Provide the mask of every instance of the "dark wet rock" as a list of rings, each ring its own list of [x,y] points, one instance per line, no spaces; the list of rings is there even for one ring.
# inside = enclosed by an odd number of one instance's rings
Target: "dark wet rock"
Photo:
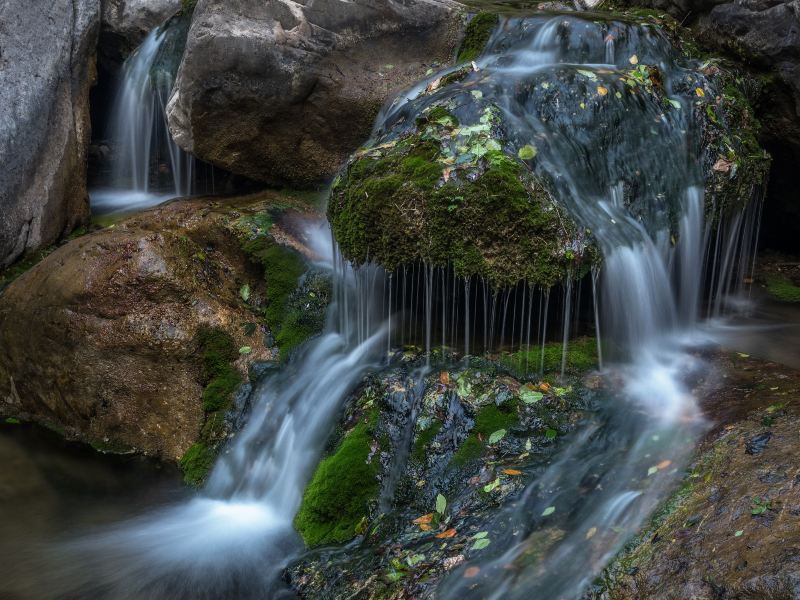
[[[766,449],[768,443],[772,436],[772,432],[765,432],[753,437],[746,442],[745,453],[752,455],[758,455]]]
[[[195,450],[197,462],[212,462],[212,450],[237,426],[246,408],[246,393],[233,393],[246,380],[250,364],[273,360],[275,351],[263,345],[264,332],[273,325],[263,318],[269,297],[278,306],[296,288],[296,279],[283,295],[270,293],[283,273],[284,262],[255,261],[253,253],[279,248],[278,257],[300,255],[275,241],[277,237],[299,249],[305,242],[294,237],[282,222],[300,209],[304,218],[312,215],[299,200],[273,192],[219,202],[203,199],[174,201],[67,243],[11,283],[0,295],[0,414],[35,421],[109,451],[138,451],[177,461],[199,439],[204,451]]]
[[[0,159],[0,270],[24,254],[51,243],[68,233],[88,218],[89,208],[86,184],[85,159],[90,136],[89,91],[94,79],[95,52],[100,21],[100,0],[76,0],[72,2],[33,3],[19,0],[14,0],[0,4]]]
[[[255,180],[312,184],[331,177],[350,153],[367,138],[379,108],[391,94],[421,78],[431,66],[448,62],[454,54],[463,25],[463,7],[449,0],[416,0],[401,3],[333,0],[324,2],[300,3],[286,1],[232,0],[221,2],[198,0],[186,50],[168,112],[171,129],[178,144],[205,161]]]
[[[349,482],[359,490],[377,481],[369,497],[363,499],[358,512],[347,516],[348,526],[327,525],[337,533],[336,546],[311,550],[288,569],[288,579],[301,598],[337,598],[359,593],[370,598],[428,596],[446,575],[480,554],[479,538],[499,545],[501,536],[512,535],[510,525],[500,516],[541,469],[581,419],[587,407],[586,390],[556,388],[544,385],[540,400],[525,404],[519,394],[537,385],[511,376],[492,362],[475,358],[449,368],[435,367],[425,373],[424,360],[413,350],[397,354],[391,367],[369,378],[353,397],[330,444],[330,456],[337,457],[346,439],[366,427],[363,452],[377,469],[367,482]],[[305,537],[324,524],[309,521],[309,504],[321,502],[308,489],[296,523]],[[555,527],[541,530],[539,541],[543,548],[564,535]],[[547,434],[548,429],[558,433],[557,439]]]
[[[109,58],[112,62],[120,63],[140,44],[148,33],[182,9],[182,0],[102,0],[102,26],[100,34],[100,48],[105,58]]]

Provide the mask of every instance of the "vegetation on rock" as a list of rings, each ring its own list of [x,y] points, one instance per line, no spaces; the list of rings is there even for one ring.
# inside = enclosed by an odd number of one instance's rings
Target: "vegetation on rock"
[[[462,42],[457,55],[457,62],[473,61],[481,54],[497,24],[499,20],[497,14],[484,11],[476,14],[469,22],[466,28]]]

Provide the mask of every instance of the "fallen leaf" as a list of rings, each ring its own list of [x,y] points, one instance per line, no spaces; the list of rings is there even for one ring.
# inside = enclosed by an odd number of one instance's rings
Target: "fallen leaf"
[[[597,89],[597,93],[601,96],[606,96],[608,93],[608,89],[602,86],[598,86]]]
[[[549,506],[551,507],[548,507],[543,511],[541,516],[548,516],[554,513],[555,511],[556,510],[554,506]]]
[[[446,498],[442,494],[438,494],[436,500],[436,510],[440,515],[444,513],[447,503]]]
[[[510,476],[518,476],[522,475],[522,472],[516,469],[507,468],[502,470],[503,473]]]
[[[597,77],[594,72],[586,70],[580,69],[578,69],[577,72],[582,75],[593,81],[597,80]]]
[[[480,550],[485,548],[492,542],[487,538],[481,538],[476,540],[473,544],[471,548],[473,550]]]
[[[422,531],[430,531],[432,528],[431,524],[423,523],[419,525],[419,526]]]
[[[495,431],[489,436],[488,443],[492,445],[498,442],[504,438],[506,434],[506,429],[500,429]]]
[[[657,466],[653,466],[648,469],[647,475],[650,476],[654,474],[658,471],[658,467]]]
[[[639,62],[638,56],[634,54],[629,59],[629,63],[633,65],[637,65]]]
[[[433,513],[431,513],[419,517],[413,520],[413,523],[418,524],[426,524],[431,522],[433,518]]]
[[[597,532],[597,527],[591,527],[587,532],[585,538],[587,540],[591,539]]]
[[[472,578],[476,577],[479,573],[480,572],[480,568],[476,566],[472,566],[467,568],[464,572],[464,577],[467,578]]]
[[[549,383],[544,382],[539,384],[539,389],[545,392],[549,391],[551,387]]]
[[[426,88],[428,92],[435,91],[440,86],[441,82],[441,78],[437,78],[430,83],[428,84],[427,88]]]
[[[488,531],[482,531],[477,533],[472,536],[472,539],[479,539],[484,538],[488,536]]]
[[[448,539],[453,537],[457,534],[457,530],[454,528],[450,528],[436,535],[435,534],[435,538],[442,539]]]
[[[715,163],[712,167],[714,171],[719,172],[729,172],[733,166],[733,162],[722,157],[720,157]]]
[[[488,493],[499,487],[500,483],[500,479],[496,478],[495,480],[488,484],[483,487],[483,491],[487,493]]]
[[[243,346],[239,348],[239,353],[243,355],[245,355],[251,353],[252,349],[250,346]]]
[[[440,383],[441,383],[445,385],[450,385],[450,377],[449,372],[443,370],[440,374],[439,379]]]
[[[735,537],[739,537],[743,535],[744,531],[742,530],[737,530],[734,535]]]
[[[699,87],[695,90],[697,96],[703,98],[701,97],[705,97],[705,93],[703,89]]]
[[[664,460],[662,461],[656,465],[657,469],[665,469],[671,465],[671,460]]]
[[[536,156],[538,152],[537,148],[534,145],[528,144],[519,149],[518,153],[518,157],[522,160],[532,160]]]

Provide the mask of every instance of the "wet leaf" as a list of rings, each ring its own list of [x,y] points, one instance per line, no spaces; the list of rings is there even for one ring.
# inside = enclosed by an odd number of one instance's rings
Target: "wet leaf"
[[[428,84],[427,89],[428,92],[434,91],[439,88],[439,87],[441,83],[441,78],[437,78],[430,83]]]
[[[431,524],[423,523],[419,525],[419,526],[422,531],[430,531],[432,528]]]
[[[540,401],[543,397],[543,393],[535,390],[528,384],[520,388],[519,394],[520,398],[524,403],[529,404],[533,404]]]
[[[477,576],[480,572],[480,568],[477,566],[469,566],[464,572],[464,577],[467,578],[473,578]]]
[[[606,87],[602,86],[598,86],[597,89],[597,93],[601,96],[605,96],[608,94],[608,90]]]
[[[497,478],[491,482],[483,487],[483,491],[487,493],[491,492],[498,487],[499,487],[500,483],[501,483],[499,478]]]
[[[426,524],[431,522],[433,518],[433,513],[431,513],[419,517],[413,520],[412,522],[416,524]]]
[[[629,59],[629,63],[632,65],[637,65],[639,62],[638,56],[634,54]]]
[[[507,469],[503,469],[502,472],[503,473],[510,476],[518,476],[522,475],[522,472],[516,469],[508,468]]]
[[[251,353],[252,349],[250,346],[243,346],[239,348],[239,353],[242,355],[246,355]]]
[[[548,440],[552,440],[556,439],[557,435],[557,431],[554,429],[548,429],[545,434],[545,436]]]
[[[541,516],[545,517],[550,515],[554,513],[556,509],[555,510],[555,506],[549,506],[543,511]]]
[[[660,469],[665,469],[671,465],[673,461],[669,460],[664,460],[662,461],[656,465],[657,469],[662,470]]]
[[[406,560],[409,566],[413,567],[426,559],[425,554],[416,554],[409,556]]]
[[[488,531],[482,531],[477,533],[472,536],[472,539],[479,539],[486,538],[488,535]]]
[[[735,537],[739,537],[743,535],[744,531],[742,530],[737,530],[734,535]]]
[[[240,289],[240,290],[239,294],[243,301],[246,302],[250,299],[251,292],[249,284],[244,284]]]
[[[442,539],[448,539],[453,537],[457,534],[457,530],[454,528],[450,528],[436,535],[435,538]]]
[[[471,394],[472,388],[471,384],[463,376],[458,379],[456,389],[458,395],[463,398],[468,396]]]
[[[654,474],[658,471],[658,467],[656,466],[652,466],[648,469],[647,474],[649,476],[650,476]]]
[[[439,381],[444,385],[450,385],[451,382],[449,372],[445,371],[442,371],[439,376]]]
[[[476,99],[476,100],[480,100],[484,97],[482,91],[478,90],[472,90],[471,93],[472,97]]]
[[[576,71],[581,75],[588,78],[593,81],[597,81],[597,77],[595,73],[591,71],[580,69]]]
[[[699,87],[695,89],[695,91],[697,96],[703,98],[701,97],[705,97],[705,93],[703,89]]]
[[[504,438],[506,434],[506,429],[501,429],[496,431],[495,431],[489,436],[488,443],[489,445],[495,444]]]
[[[726,173],[730,171],[734,163],[733,162],[722,157],[720,157],[714,164],[712,168],[717,172],[722,172]]]
[[[615,91],[615,96],[617,99],[621,99],[622,98],[622,94],[618,91],[616,93]]]
[[[532,160],[538,153],[538,149],[533,145],[529,144],[521,147],[518,151],[518,157],[522,160]]]
[[[525,449],[526,451],[530,451],[532,448],[532,444],[530,438],[528,438],[525,443]]]
[[[490,544],[490,540],[487,538],[481,538],[476,540],[473,544],[471,548],[473,550],[480,550],[486,548]]]
[[[677,109],[681,109],[682,107],[681,103],[677,100],[669,98],[666,98],[666,101],[673,107]]]
[[[591,527],[587,532],[584,539],[588,540],[592,538],[597,532],[597,527]]]
[[[446,498],[442,494],[438,494],[436,498],[436,513],[443,514],[446,508],[447,504]]]

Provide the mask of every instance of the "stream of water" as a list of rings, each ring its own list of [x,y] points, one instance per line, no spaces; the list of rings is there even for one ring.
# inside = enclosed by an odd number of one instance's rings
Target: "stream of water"
[[[434,94],[421,94],[430,80],[408,91],[384,110],[376,126],[376,140],[414,125],[414,116],[444,96],[460,99],[480,97],[498,107],[513,152],[534,140],[540,154],[536,169],[551,175],[558,200],[580,224],[590,228],[604,256],[597,297],[599,329],[603,332],[606,376],[615,381],[618,392],[571,440],[565,450],[511,506],[499,511],[492,525],[492,544],[479,557],[454,570],[438,587],[441,598],[577,598],[675,482],[704,423],[689,387],[705,366],[684,349],[701,318],[708,261],[715,263],[711,312],[722,312],[721,298],[735,293],[738,274],[749,267],[757,220],[750,212],[734,216],[718,236],[706,222],[698,143],[687,86],[708,85],[657,31],[638,26],[561,17],[504,20],[469,78]],[[291,523],[306,486],[347,396],[368,371],[378,368],[385,356],[390,328],[399,340],[390,282],[377,267],[350,268],[327,240],[318,247],[332,247],[325,262],[336,274],[336,292],[325,333],[308,344],[285,369],[262,382],[255,393],[249,421],[220,457],[204,490],[191,500],[70,541],[52,550],[59,568],[45,577],[54,598],[66,591],[91,598],[266,598],[289,594],[280,577],[284,566],[303,549]],[[645,96],[627,94],[618,74],[631,68],[633,59],[660,67],[665,95],[679,105],[668,109]],[[147,131],[131,134],[131,157],[124,171],[146,193],[150,184],[140,165],[152,145]],[[153,34],[127,68],[132,76],[122,99],[142,94],[141,78],[159,35]],[[515,568],[535,546],[538,534],[556,529],[561,537],[535,569]],[[424,302],[413,320],[426,322],[428,347],[446,338],[444,314],[440,331],[431,332],[434,306],[450,305],[448,296],[442,303]],[[579,108],[600,85],[615,100],[600,108]],[[475,308],[466,292],[462,310],[467,352]],[[463,570],[479,564],[481,577],[465,579]],[[570,308],[564,308],[563,338],[569,338]],[[434,291],[432,271],[416,289]],[[545,523],[542,517],[548,507],[557,507],[557,517]]]

